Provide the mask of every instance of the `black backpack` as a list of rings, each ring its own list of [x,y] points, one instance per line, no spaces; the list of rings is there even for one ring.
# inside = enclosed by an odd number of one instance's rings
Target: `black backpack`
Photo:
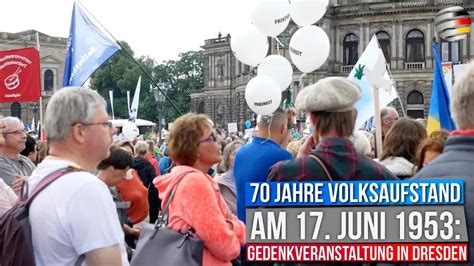
[[[20,200],[9,210],[4,215],[0,217],[0,266],[16,266],[20,265],[25,266],[35,265],[34,253],[32,244],[31,229],[29,221],[29,208],[32,201],[41,191],[60,177],[72,172],[79,171],[79,168],[75,168],[70,166],[70,167],[59,169],[51,173],[41,180],[37,186],[30,195],[22,195]]]

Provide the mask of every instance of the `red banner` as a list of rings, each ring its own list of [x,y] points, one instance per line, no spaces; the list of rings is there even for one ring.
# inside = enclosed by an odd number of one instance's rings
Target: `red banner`
[[[40,65],[39,52],[34,48],[26,48],[24,49],[20,49],[4,51],[0,51],[0,102],[14,102],[39,101],[41,89],[40,72]]]

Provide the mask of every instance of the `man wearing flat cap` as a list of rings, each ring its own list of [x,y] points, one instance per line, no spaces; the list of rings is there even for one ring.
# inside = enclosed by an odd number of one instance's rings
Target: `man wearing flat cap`
[[[305,88],[298,94],[295,104],[297,109],[306,111],[309,116],[312,128],[312,136],[308,138],[302,146],[298,154],[297,159],[278,163],[271,168],[268,181],[295,181],[316,180],[320,181],[329,180],[340,181],[353,180],[392,180],[397,178],[381,165],[362,154],[358,154],[353,144],[349,139],[354,130],[357,114],[354,103],[361,98],[361,90],[356,84],[343,77],[329,77],[320,80],[316,83]]]

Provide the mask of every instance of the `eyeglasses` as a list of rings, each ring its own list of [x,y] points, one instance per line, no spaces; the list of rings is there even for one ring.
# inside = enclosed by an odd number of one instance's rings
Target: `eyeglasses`
[[[18,130],[7,132],[2,133],[4,134],[13,134],[15,135],[26,134],[26,130],[22,129],[23,130]]]
[[[211,140],[215,142],[217,141],[217,138],[216,133],[214,130],[209,137],[203,140],[199,141],[198,140],[198,144],[203,143],[201,142],[206,142]]]
[[[102,122],[90,123],[86,123],[78,122],[73,124],[72,126],[75,126],[77,124],[81,124],[85,126],[102,125],[102,126],[112,128],[113,126],[112,122],[108,121],[106,122]]]

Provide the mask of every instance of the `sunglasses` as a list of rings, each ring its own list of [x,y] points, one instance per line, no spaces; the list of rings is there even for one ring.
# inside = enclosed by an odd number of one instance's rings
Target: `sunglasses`
[[[217,140],[217,136],[215,131],[213,131],[209,137],[203,140],[199,141],[198,140],[198,144],[212,140],[214,142],[218,141]]]

